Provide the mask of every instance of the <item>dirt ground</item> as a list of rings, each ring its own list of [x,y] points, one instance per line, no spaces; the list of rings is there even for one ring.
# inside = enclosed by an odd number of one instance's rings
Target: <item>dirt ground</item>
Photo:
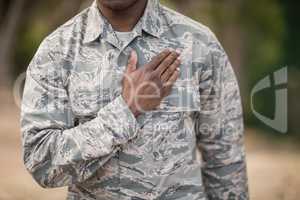
[[[246,142],[250,195],[252,200],[296,200],[300,199],[300,161],[299,150],[288,143],[280,144],[271,143],[268,139],[257,131],[252,129],[246,129]],[[41,188],[37,185],[26,171],[23,165],[21,157],[19,125],[19,109],[13,102],[10,93],[0,94],[0,178],[0,200],[64,200],[66,195],[66,188],[46,190]]]

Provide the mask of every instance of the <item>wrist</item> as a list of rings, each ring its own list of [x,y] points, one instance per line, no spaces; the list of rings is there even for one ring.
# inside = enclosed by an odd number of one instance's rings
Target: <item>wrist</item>
[[[125,96],[127,95],[122,94],[122,96],[129,109],[133,114],[136,118],[137,117],[141,114],[137,108],[132,101],[128,100],[129,99]]]
[[[134,107],[136,106],[130,106],[129,104],[129,108],[135,117],[138,117],[141,113],[138,111],[139,110]]]

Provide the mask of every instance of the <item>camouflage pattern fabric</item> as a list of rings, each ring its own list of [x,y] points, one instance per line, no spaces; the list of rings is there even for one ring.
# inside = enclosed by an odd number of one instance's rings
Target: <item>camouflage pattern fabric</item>
[[[149,0],[144,14],[135,27],[129,44],[124,44],[116,38],[112,27],[98,10],[96,1],[89,7],[70,20],[44,39],[27,69],[21,112],[21,126],[24,164],[40,186],[47,188],[69,186],[67,199],[72,200],[147,200],[161,200],[248,199],[247,180],[243,139],[243,119],[238,85],[231,65],[225,52],[213,33],[205,26],[162,5],[156,0]],[[135,119],[121,95],[121,82],[130,51],[134,49],[138,55],[140,67],[165,48],[181,49],[182,53],[181,76],[175,84],[171,95],[164,99],[161,105],[156,111],[144,113]],[[200,148],[202,160],[197,159],[197,153]]]

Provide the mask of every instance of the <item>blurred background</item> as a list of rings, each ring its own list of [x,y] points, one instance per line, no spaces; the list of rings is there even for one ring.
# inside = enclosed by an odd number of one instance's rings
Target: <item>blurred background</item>
[[[300,200],[300,135],[299,131],[300,97],[300,59],[300,1],[294,0],[262,0],[258,1],[242,0],[162,0],[162,3],[210,27],[218,37],[227,52],[236,72],[239,81],[242,94],[246,128],[246,145],[251,199],[256,200],[268,199],[273,200]],[[24,72],[43,38],[68,19],[91,4],[91,0],[0,0],[0,125],[0,200],[53,200],[65,200],[66,188],[48,190],[42,189],[37,185],[26,171],[22,163],[19,124],[19,108],[21,87],[24,80]],[[250,108],[251,90],[260,80],[283,67],[288,67],[288,84],[280,86],[288,89],[288,131],[284,134],[272,129],[257,119]],[[255,94],[253,103],[256,111],[270,118],[274,118],[275,109],[275,85]]]

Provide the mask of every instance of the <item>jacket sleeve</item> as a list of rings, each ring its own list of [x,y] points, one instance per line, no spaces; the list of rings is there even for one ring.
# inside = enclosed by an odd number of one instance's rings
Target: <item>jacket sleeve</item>
[[[248,199],[248,191],[246,167],[244,144],[244,133],[242,109],[239,88],[233,69],[224,50],[212,32],[212,39],[209,45],[208,64],[201,70],[200,79],[201,111],[195,114],[195,126],[197,138],[197,144],[202,154],[203,165],[202,169],[203,181],[208,199],[214,200],[233,199]]]
[[[110,103],[98,111],[97,116],[93,119],[84,123],[74,126],[72,113],[67,90],[65,89],[61,62],[59,58],[60,53],[52,51],[48,44],[44,42],[32,60],[26,72],[26,78],[21,108],[21,125],[23,156],[24,163],[27,169],[38,183],[43,187],[57,187],[66,186],[73,183],[85,181],[90,177],[113,156],[120,146],[136,136],[138,129],[138,125],[134,116],[121,96],[118,97]]]

